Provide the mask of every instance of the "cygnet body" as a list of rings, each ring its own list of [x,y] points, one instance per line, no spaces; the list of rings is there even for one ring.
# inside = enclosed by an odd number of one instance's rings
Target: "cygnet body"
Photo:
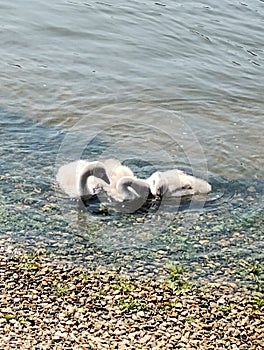
[[[204,180],[187,174],[180,170],[176,169],[172,169],[164,172],[160,172],[158,171],[154,173],[146,180],[150,187],[151,193],[155,196],[160,196],[158,197],[167,196],[178,197],[198,195],[205,195],[211,191],[211,185]]]
[[[116,189],[117,188],[117,184],[120,179],[124,177],[134,177],[133,171],[128,167],[120,164],[121,165],[119,165],[112,169],[112,171],[110,175],[110,184],[112,189]]]
[[[103,163],[97,161],[91,162],[84,160],[79,160],[66,164],[60,167],[56,176],[56,180],[63,191],[72,198],[76,198],[84,196],[92,196],[93,192],[87,184],[89,177],[93,175],[100,178],[108,184],[110,183],[105,167]]]
[[[114,193],[113,191],[114,197],[115,199],[122,202],[126,201],[130,201],[141,198],[143,199],[147,199],[150,192],[150,190],[149,186],[145,180],[140,179],[133,176],[123,176],[118,180],[116,184],[116,189]]]
[[[104,160],[102,160],[102,163],[105,165],[109,179],[110,179],[111,175],[114,170],[115,169],[120,166],[122,165],[120,161],[116,159],[112,158]]]
[[[149,186],[146,181],[132,176],[124,176],[117,181],[116,186],[116,192],[114,198],[118,203],[115,205],[116,209],[122,212],[127,213],[133,213],[142,208],[146,203],[149,197],[150,191]]]
[[[101,178],[94,176],[90,176],[87,182],[89,190],[94,194],[102,194],[102,198],[106,194],[109,201],[114,201],[121,202],[132,201],[140,198],[147,199],[149,195],[150,191],[149,185],[145,180],[137,178],[133,176],[124,176],[118,179],[115,186],[113,188],[112,184],[108,184]]]

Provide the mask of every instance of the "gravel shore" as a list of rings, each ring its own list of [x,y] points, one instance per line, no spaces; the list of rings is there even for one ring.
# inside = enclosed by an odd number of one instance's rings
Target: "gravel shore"
[[[122,277],[115,271],[99,269],[93,271],[82,267],[51,261],[43,250],[32,254],[14,255],[1,253],[0,258],[1,265],[0,274],[0,349],[79,349],[131,349],[161,350],[170,349],[242,349],[246,350],[263,349],[263,313],[264,303],[262,294],[258,291],[229,282],[223,283],[210,283],[201,286],[189,284],[181,269],[176,267],[168,269],[168,278],[163,281],[140,281]]]

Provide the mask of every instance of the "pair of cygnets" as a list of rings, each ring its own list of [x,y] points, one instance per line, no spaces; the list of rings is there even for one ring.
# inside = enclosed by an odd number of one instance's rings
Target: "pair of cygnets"
[[[109,201],[125,202],[140,199],[144,201],[150,197],[157,198],[162,198],[163,196],[174,197],[178,197],[198,195],[205,195],[211,191],[211,185],[204,180],[187,174],[180,170],[176,169],[170,170],[163,172],[158,171],[152,174],[149,178],[145,179],[137,178],[129,167],[122,165],[117,159],[109,159],[102,162],[96,161],[91,162],[84,160],[78,160],[67,164],[60,167],[57,174],[56,179],[62,190],[68,195],[73,198],[88,197],[92,197],[96,195],[100,198],[100,194],[105,194]]]

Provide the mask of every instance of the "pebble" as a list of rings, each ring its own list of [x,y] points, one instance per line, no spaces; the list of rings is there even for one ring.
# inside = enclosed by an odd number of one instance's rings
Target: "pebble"
[[[88,278],[80,278],[80,271],[73,267],[52,265],[43,254],[39,259],[37,268],[25,270],[16,259],[1,257],[1,288],[0,311],[0,343],[3,349],[73,349],[80,350],[84,349],[109,350],[116,349],[133,350],[150,349],[154,350],[177,349],[207,350],[216,349],[259,349],[262,330],[262,308],[253,305],[252,298],[261,298],[261,292],[252,293],[250,288],[240,288],[238,283],[226,282],[226,273],[230,273],[229,266],[225,268],[217,262],[211,265],[212,270],[217,267],[215,283],[198,286],[183,293],[175,293],[162,281],[146,281],[136,282],[117,276],[117,272],[105,269],[103,272],[86,270],[81,272]],[[68,286],[64,295],[54,295],[54,286]],[[12,283],[10,272],[14,270],[19,283]],[[99,291],[105,291],[100,295]]]

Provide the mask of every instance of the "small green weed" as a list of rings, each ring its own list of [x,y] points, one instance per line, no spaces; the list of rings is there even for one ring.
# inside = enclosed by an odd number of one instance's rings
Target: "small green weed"
[[[167,301],[162,304],[163,306],[162,310],[166,312],[167,311],[173,309],[181,309],[183,308],[183,304],[180,302],[173,302],[173,301],[171,302]]]
[[[135,282],[124,279],[117,279],[113,285],[113,289],[123,291],[121,292],[127,293],[133,291],[137,288],[137,286]]]
[[[168,280],[166,284],[168,288],[172,291],[173,294],[181,294],[189,290],[190,290],[190,284],[182,279],[176,279],[172,281],[170,280]]]
[[[193,317],[189,316],[188,315],[185,319],[186,322],[190,324],[191,324],[195,321]]]
[[[5,319],[8,321],[15,319],[16,321],[17,317],[18,316],[11,314],[7,314],[6,316],[5,314]]]
[[[234,309],[235,305],[231,303],[232,304],[224,304],[217,307],[218,312],[219,311],[222,311],[226,313],[228,313],[232,311]]]
[[[99,291],[99,295],[104,296],[108,295],[107,294],[107,292],[105,290],[101,289]]]
[[[41,268],[41,260],[38,254],[32,253],[33,254],[23,255],[18,258],[19,264],[20,267],[27,270],[36,270],[40,268]]]
[[[85,273],[80,273],[79,278],[84,281],[87,281],[89,279],[89,275]]]
[[[252,301],[253,306],[257,309],[261,309],[264,305],[264,299],[261,297],[255,297]]]
[[[145,310],[146,308],[145,304],[143,303],[138,299],[133,299],[135,300],[129,299],[122,299],[119,301],[119,305],[129,310],[137,309],[140,310]]]
[[[240,265],[242,269],[242,273],[247,276],[250,276],[252,280],[253,280],[256,282],[260,282],[261,278],[263,274],[263,266],[259,261],[251,262],[244,261],[240,263]]]
[[[69,290],[69,287],[65,284],[58,284],[58,285],[54,287],[54,294],[59,297],[61,297],[67,294],[68,294]]]
[[[175,279],[173,278],[177,278],[180,276],[178,275],[183,275],[183,267],[179,265],[168,264],[166,267],[169,272],[170,276],[170,278]]]
[[[167,287],[171,290],[173,294],[180,294],[185,292],[189,290],[191,287],[187,277],[184,276],[183,272],[183,267],[179,265],[176,265],[170,264],[166,266],[168,270],[169,274],[169,278],[166,282]]]
[[[35,321],[26,316],[10,314],[7,314],[4,316],[7,321],[14,320],[19,321],[21,323],[29,323],[33,325],[35,324]]]

